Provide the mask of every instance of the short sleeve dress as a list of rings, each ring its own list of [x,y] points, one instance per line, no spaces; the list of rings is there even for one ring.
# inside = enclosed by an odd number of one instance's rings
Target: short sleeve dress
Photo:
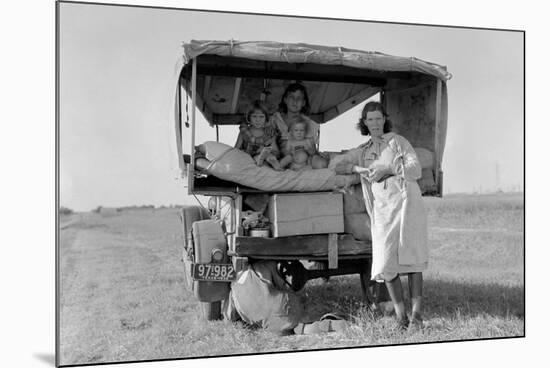
[[[393,175],[385,178],[379,182],[371,183],[361,176],[361,181],[366,208],[371,220],[373,259],[371,274],[371,279],[379,281],[390,281],[399,274],[424,271],[428,265],[427,224],[427,215],[423,203],[420,189],[416,181],[421,177],[421,166],[414,150],[408,141],[403,137],[394,133],[387,133],[382,136],[382,141],[378,143],[370,140],[360,146],[347,152],[342,162],[347,162],[364,167],[388,166],[393,170]]]
[[[246,124],[241,124],[239,134],[242,139],[242,145],[241,150],[247,153],[253,157],[258,156],[264,147],[269,147],[274,154],[278,155],[278,150],[276,142],[278,134],[277,128],[271,124],[267,124],[264,130],[264,135],[260,137],[254,137],[250,131],[250,127]]]

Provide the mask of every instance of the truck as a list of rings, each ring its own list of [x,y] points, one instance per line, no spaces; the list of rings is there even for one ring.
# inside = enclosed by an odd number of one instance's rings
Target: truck
[[[287,85],[298,82],[306,86],[312,107],[308,116],[320,125],[318,134],[322,134],[324,124],[369,100],[376,99],[382,103],[391,118],[394,130],[408,140],[416,150],[423,168],[419,184],[424,196],[441,196],[443,185],[442,163],[447,123],[447,81],[452,77],[446,67],[419,59],[339,47],[266,41],[203,41],[193,40],[183,44],[183,51],[176,68],[173,130],[181,179],[186,181],[188,195],[208,197],[208,205],[184,206],[181,211],[181,223],[183,235],[182,256],[186,285],[201,304],[203,319],[210,320],[221,319],[221,305],[230,293],[231,283],[247,265],[262,260],[275,260],[297,280],[293,286],[297,291],[310,279],[358,273],[364,300],[369,305],[375,305],[383,296],[385,287],[370,281],[372,249],[368,231],[368,218],[350,208],[356,205],[352,195],[335,191],[329,187],[318,188],[296,187],[292,185],[262,187],[252,176],[224,175],[212,169],[212,161],[219,162],[220,156],[239,155],[235,148],[209,141],[206,161],[202,142],[196,142],[198,121],[203,119],[216,133],[216,141],[220,141],[220,133],[232,125],[237,131],[247,109],[254,100],[261,100],[271,112],[275,111]],[[353,214],[365,227],[363,232],[352,224]],[[294,173],[278,173],[272,175],[285,175],[294,180]],[[329,157],[338,157],[333,151]],[[197,111],[205,118],[199,119]]]

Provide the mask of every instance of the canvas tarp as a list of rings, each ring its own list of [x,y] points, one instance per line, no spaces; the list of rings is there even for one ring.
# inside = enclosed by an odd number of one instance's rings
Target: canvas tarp
[[[341,65],[356,68],[384,72],[417,72],[434,76],[444,81],[451,79],[451,74],[446,71],[446,67],[413,57],[403,57],[390,55],[377,52],[356,50],[342,47],[333,47],[298,43],[294,44],[269,41],[243,41],[231,40],[227,41],[211,40],[193,40],[183,44],[184,53],[179,66],[180,68],[189,63],[191,59],[203,54],[237,57],[258,60],[293,63],[312,63],[330,65]]]

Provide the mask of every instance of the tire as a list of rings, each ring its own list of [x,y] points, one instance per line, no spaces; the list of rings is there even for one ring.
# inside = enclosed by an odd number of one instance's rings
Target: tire
[[[221,301],[216,301],[218,302],[200,302],[201,306],[202,318],[203,320],[210,321],[221,320],[222,315],[221,312]]]
[[[193,280],[191,277],[190,270],[193,252],[193,245],[191,239],[191,231],[193,222],[210,218],[208,211],[199,206],[183,206],[180,213],[180,218],[183,237],[183,243],[182,256],[185,288],[190,291],[193,291]]]
[[[191,276],[191,262],[188,258],[186,250],[184,248],[182,258],[183,272],[184,286],[187,291],[193,292],[193,280]]]

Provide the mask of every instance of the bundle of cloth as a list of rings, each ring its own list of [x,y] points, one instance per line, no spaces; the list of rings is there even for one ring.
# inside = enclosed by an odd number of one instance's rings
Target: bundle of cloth
[[[371,232],[371,224],[369,216],[367,213],[363,197],[361,184],[357,184],[348,189],[343,192],[344,227],[344,232],[352,235],[356,240],[372,241]]]

